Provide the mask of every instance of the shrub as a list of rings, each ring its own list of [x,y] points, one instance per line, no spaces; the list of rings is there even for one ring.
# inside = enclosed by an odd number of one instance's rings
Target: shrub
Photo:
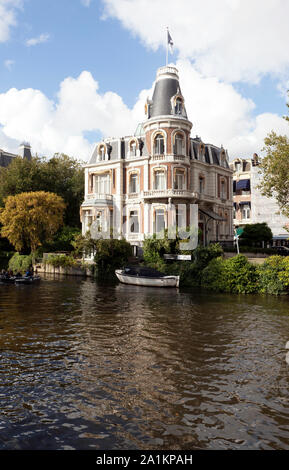
[[[224,252],[223,251],[222,247],[217,243],[216,244],[212,244],[206,247],[202,246],[198,246],[194,251],[193,253],[194,259],[197,265],[200,270],[204,269],[210,262],[210,261],[214,259],[222,256]]]
[[[49,254],[45,261],[46,263],[55,267],[69,268],[77,265],[77,261],[71,256],[68,256],[64,254],[58,254],[60,255],[54,254]]]
[[[143,257],[146,264],[155,265],[160,265],[158,264],[164,265],[164,257],[163,259],[164,254],[174,254],[178,253],[178,239],[168,239],[167,229],[164,235],[164,238],[160,239],[157,238],[156,233],[151,237],[145,239],[143,246]]]
[[[256,292],[258,288],[257,282],[258,280],[258,275],[255,266],[250,263],[244,255],[238,255],[237,256],[226,260],[221,258],[213,259],[203,271],[202,274],[202,286],[215,291],[233,293],[240,293],[247,294]]]
[[[121,267],[128,262],[129,257],[132,255],[132,248],[130,244],[126,240],[122,239],[100,239],[95,241],[94,251],[95,253],[94,259],[99,273],[107,273],[117,268]]]
[[[19,272],[22,273],[26,272],[31,266],[33,262],[33,258],[32,254],[30,255],[20,255],[17,251],[12,257],[9,262],[9,270],[11,270],[15,273]]]
[[[259,289],[261,293],[266,293],[275,295],[279,295],[285,293],[289,291],[289,259],[281,256],[276,255],[267,258],[265,262],[257,268],[259,277]]]

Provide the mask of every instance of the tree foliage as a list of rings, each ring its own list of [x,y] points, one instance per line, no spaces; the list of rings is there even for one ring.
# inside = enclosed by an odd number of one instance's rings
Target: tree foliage
[[[1,235],[7,238],[18,252],[36,251],[45,241],[50,241],[59,228],[63,223],[63,215],[65,208],[65,204],[62,198],[55,194],[42,191],[36,192],[23,193],[13,196],[8,196],[5,200],[5,206],[0,212],[0,221],[2,225]]]
[[[269,226],[265,223],[257,223],[255,224],[249,224],[245,226],[241,235],[240,238],[246,245],[251,246],[257,246],[264,242],[269,242],[272,240],[273,236],[272,232]]]
[[[15,158],[8,167],[0,168],[0,205],[4,206],[4,199],[9,196],[19,194],[25,192],[34,192],[41,191],[52,192],[62,197],[66,204],[66,209],[64,215],[64,223],[71,227],[80,227],[79,209],[84,197],[84,170],[80,162],[64,154],[56,155],[48,160],[44,158],[34,157],[29,161],[27,159]]]
[[[265,139],[265,146],[264,150],[266,155],[262,160],[260,167],[262,175],[262,180],[260,186],[262,194],[268,197],[275,197],[280,208],[284,215],[289,216],[289,139],[288,135],[278,135],[272,131]],[[289,117],[287,116],[285,118],[289,123]]]

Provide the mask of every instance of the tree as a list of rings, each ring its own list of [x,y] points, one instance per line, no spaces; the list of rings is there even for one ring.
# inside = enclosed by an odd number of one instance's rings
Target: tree
[[[257,223],[255,224],[249,224],[245,226],[241,235],[240,236],[240,240],[244,241],[244,245],[252,246],[256,246],[261,245],[262,242],[269,242],[272,240],[273,236],[272,232],[267,223]]]
[[[262,160],[260,167],[262,174],[262,180],[260,187],[262,194],[268,197],[274,196],[280,208],[284,215],[289,216],[289,137],[285,135],[281,136],[272,131],[265,139],[265,148],[263,149],[266,153],[266,155]],[[289,122],[289,117],[287,116],[283,118]]]
[[[52,240],[53,236],[63,223],[63,216],[66,205],[62,198],[55,194],[42,191],[36,192],[22,193],[15,196],[8,196],[5,200],[5,207],[0,210],[0,221],[2,225],[1,235],[7,238],[17,251],[26,253],[29,251],[35,251],[46,241]]]
[[[56,155],[49,160],[44,158],[34,157],[29,161],[21,158],[15,158],[7,168],[0,168],[0,205],[4,206],[4,199],[10,196],[26,192],[32,192],[43,191],[52,192],[62,197],[66,204],[66,209],[64,215],[64,223],[71,227],[80,227],[80,206],[84,198],[84,170],[80,162],[64,154]]]

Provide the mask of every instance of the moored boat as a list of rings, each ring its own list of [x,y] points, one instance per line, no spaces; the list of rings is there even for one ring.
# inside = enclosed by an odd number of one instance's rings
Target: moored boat
[[[15,283],[18,284],[30,284],[41,280],[40,276],[25,276],[23,277],[15,278]]]
[[[14,284],[15,282],[15,276],[11,276],[1,275],[0,277],[0,281],[1,283],[10,284]]]
[[[179,287],[180,276],[168,276],[153,269],[145,267],[127,267],[121,270],[116,270],[115,273],[120,282],[127,284],[140,286],[157,287]]]
[[[1,283],[10,284],[30,284],[41,280],[40,276],[15,276],[7,276],[3,275],[1,276],[0,277],[0,281]]]

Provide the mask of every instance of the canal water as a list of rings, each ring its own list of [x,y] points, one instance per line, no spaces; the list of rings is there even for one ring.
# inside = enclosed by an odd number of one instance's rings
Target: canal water
[[[65,278],[45,279],[33,286],[14,286],[0,285],[0,449],[17,450],[59,449],[96,450],[119,450],[268,449],[289,449],[289,366],[286,362],[285,344],[289,339],[289,298],[219,295],[183,290],[135,287],[116,284],[98,284],[91,280]]]

